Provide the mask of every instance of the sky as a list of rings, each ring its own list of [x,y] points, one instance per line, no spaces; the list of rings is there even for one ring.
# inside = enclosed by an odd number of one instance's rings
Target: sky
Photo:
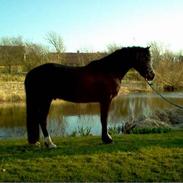
[[[157,42],[173,51],[183,51],[183,0],[0,0],[0,37],[11,37],[22,36],[24,40],[43,44],[47,44],[46,35],[50,32],[55,32],[63,38],[64,44],[67,52],[76,52],[77,50],[104,51],[109,44],[115,44],[123,46],[146,46],[151,42]]]

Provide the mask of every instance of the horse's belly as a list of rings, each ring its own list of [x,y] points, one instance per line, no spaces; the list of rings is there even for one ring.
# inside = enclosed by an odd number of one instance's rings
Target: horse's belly
[[[108,76],[99,74],[95,74],[81,73],[83,72],[77,73],[78,72],[70,74],[65,75],[65,77],[59,77],[61,78],[59,84],[54,82],[53,86],[55,86],[49,90],[54,93],[54,97],[52,98],[58,98],[69,101],[74,102],[88,103],[89,102],[98,102],[106,98],[113,98],[118,92],[120,84],[120,82],[118,82],[112,78]]]
[[[70,88],[69,90],[65,88],[57,94],[54,98],[57,98],[72,102],[83,103],[94,102],[98,102],[101,96],[99,93],[100,92],[94,91],[92,92],[87,90],[83,88],[82,89],[76,88],[72,87],[74,88]]]
[[[90,85],[80,85],[82,84],[75,85],[75,84],[68,86],[66,86],[58,90],[57,91],[57,95],[53,98],[57,98],[72,102],[82,103],[97,102],[104,100],[107,98],[112,98],[116,96],[118,92],[118,87],[113,87],[111,88],[106,86],[102,86],[102,84],[98,85],[100,84],[94,83],[96,84],[90,83]]]

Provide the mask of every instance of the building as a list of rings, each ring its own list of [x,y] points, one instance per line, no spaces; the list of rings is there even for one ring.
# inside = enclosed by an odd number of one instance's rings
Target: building
[[[50,53],[48,54],[49,60],[49,62],[61,63],[61,64],[73,66],[78,66],[85,65],[92,61],[93,60],[99,59],[106,56],[108,54],[106,53],[97,52],[95,53],[80,53],[79,51],[75,53],[67,52],[59,54],[60,53]]]
[[[30,51],[29,49],[31,48],[27,48],[23,46],[0,46],[0,65],[3,66],[13,66],[26,64],[26,62],[39,62],[38,65],[42,63],[51,62],[56,63],[60,63],[65,65],[76,66],[86,65],[87,64],[93,60],[99,59],[107,55],[107,53],[95,52],[97,53],[83,53],[78,51],[75,53],[68,52],[62,53],[51,52],[45,53],[40,52],[35,48],[33,47]]]

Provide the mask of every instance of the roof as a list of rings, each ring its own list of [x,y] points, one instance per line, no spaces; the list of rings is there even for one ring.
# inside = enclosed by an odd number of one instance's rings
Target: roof
[[[96,60],[106,56],[108,54],[104,52],[103,52],[83,53],[78,51],[79,52],[69,52],[61,53],[51,52],[47,53],[48,59],[47,61],[50,62],[60,63],[65,65],[69,65],[78,66],[85,65],[94,60]],[[21,65],[23,60],[24,60],[29,57],[27,56],[29,55],[24,46],[1,46],[0,44],[0,65],[12,64],[13,65]]]
[[[108,54],[106,53],[99,52],[93,53],[78,53],[80,52],[74,53],[70,52],[66,52],[64,53],[60,53],[62,54],[56,53],[49,53],[49,61],[51,62],[55,62],[64,64],[69,65],[83,65],[87,64],[93,60],[96,60],[106,56]]]

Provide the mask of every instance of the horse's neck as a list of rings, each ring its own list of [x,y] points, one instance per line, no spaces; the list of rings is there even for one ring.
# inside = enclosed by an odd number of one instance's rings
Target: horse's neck
[[[87,65],[97,71],[102,72],[104,73],[113,75],[115,77],[119,78],[121,80],[124,76],[129,70],[131,67],[127,64],[124,63],[120,68],[116,63],[115,65],[115,61],[117,64],[118,60],[108,58],[104,58],[104,59],[94,61]],[[121,62],[123,62],[122,59]]]
[[[129,70],[130,68],[131,70],[131,66],[127,62],[128,59],[124,58],[119,58],[121,59],[117,58],[116,59],[114,58],[108,58],[108,60],[103,61],[107,63],[108,63],[108,68],[109,72],[116,76],[117,77],[121,80]],[[120,64],[120,62],[122,63],[124,64]],[[116,65],[115,63],[116,61]]]
[[[124,68],[123,71],[120,72],[118,77],[121,81],[122,79],[130,69],[130,67],[128,68]]]

